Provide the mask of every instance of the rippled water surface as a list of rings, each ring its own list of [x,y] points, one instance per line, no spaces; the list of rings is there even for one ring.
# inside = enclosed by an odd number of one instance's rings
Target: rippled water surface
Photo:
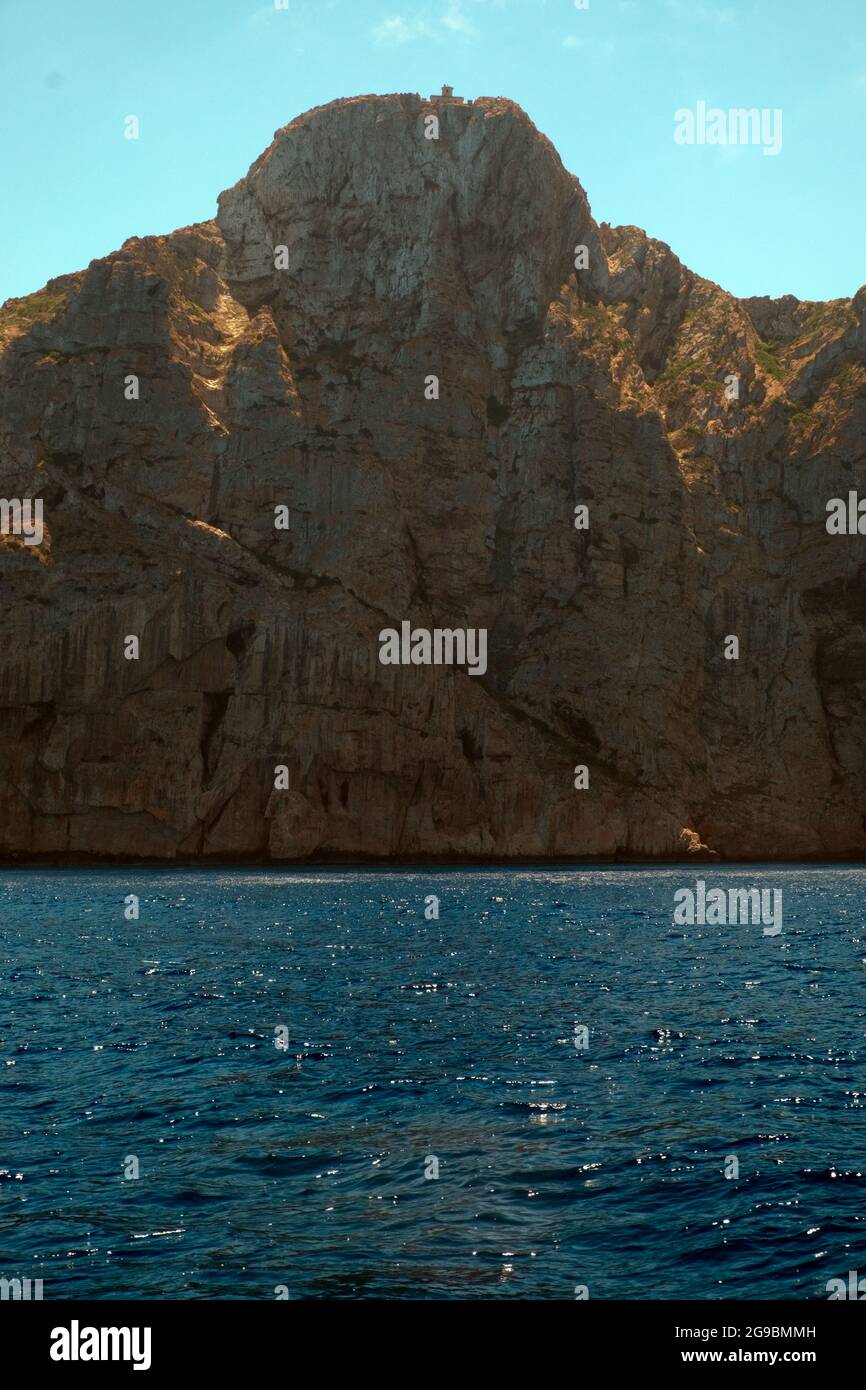
[[[866,1269],[864,985],[866,981],[866,870],[786,867],[699,869],[710,885],[783,889],[784,932],[768,938],[759,927],[673,925],[673,892],[696,881],[685,869],[330,871],[25,871],[0,874],[0,1232],[0,1276],[43,1278],[45,1297],[273,1298],[280,1284],[294,1297],[571,1298],[582,1283],[593,1298],[826,1298],[826,1280]],[[140,920],[124,920],[124,898],[140,895]],[[439,896],[440,919],[425,920],[425,897]],[[587,1049],[574,1046],[577,1026],[590,1030]],[[739,1178],[724,1178],[729,1155],[739,1160]],[[285,1051],[274,1044],[280,1025],[289,1032]]]

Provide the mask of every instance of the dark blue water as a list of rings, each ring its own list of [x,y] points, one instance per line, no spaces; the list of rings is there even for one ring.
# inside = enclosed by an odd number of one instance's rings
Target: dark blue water
[[[571,1298],[585,1284],[591,1298],[826,1298],[826,1280],[866,1268],[866,1064],[866,870],[809,868],[698,870],[712,884],[783,889],[784,932],[768,938],[759,927],[673,926],[673,892],[696,878],[681,867],[668,870],[175,871],[27,871],[0,874],[0,1276],[43,1278],[45,1297],[273,1298],[279,1284],[293,1297]],[[140,894],[140,921],[124,920],[124,897]],[[426,895],[440,896],[440,919],[424,920]],[[575,1048],[575,1025],[589,1028],[589,1048]],[[727,1155],[739,1159],[739,1178],[724,1178]],[[141,1176],[125,1179],[124,1162],[135,1156]],[[288,1050],[274,1046],[278,1026],[288,1028]]]

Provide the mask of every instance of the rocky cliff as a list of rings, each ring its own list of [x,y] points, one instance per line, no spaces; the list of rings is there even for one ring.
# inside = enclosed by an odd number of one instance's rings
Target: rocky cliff
[[[728,857],[860,856],[866,851],[866,540],[826,531],[827,501],[857,488],[866,449],[866,292],[830,303],[732,298],[636,228],[595,224],[582,188],[521,110],[504,99],[458,102],[397,95],[339,101],[293,120],[236,186],[221,196],[215,221],[141,240],[0,309],[0,496],[44,501],[43,540],[32,545],[9,523],[0,539],[4,639],[0,656],[0,854],[178,858],[347,856],[644,857],[713,852]],[[488,667],[381,664],[379,633],[407,621],[420,628],[487,629]]]

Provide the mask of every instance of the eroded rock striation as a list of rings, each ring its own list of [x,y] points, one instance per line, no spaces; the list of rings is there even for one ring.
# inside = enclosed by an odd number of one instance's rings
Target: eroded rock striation
[[[220,203],[215,221],[139,240],[0,309],[0,496],[44,499],[43,543],[0,535],[4,638],[0,660],[0,854],[169,858],[684,856],[691,852],[759,858],[865,854],[866,538],[827,534],[826,503],[860,484],[866,444],[866,291],[829,303],[733,298],[638,229],[595,224],[582,188],[521,110],[502,98],[459,103],[396,95],[339,101],[294,119]],[[379,632],[407,620],[420,627],[487,629],[488,669],[380,664]],[[425,138],[429,113],[439,113],[440,139]],[[574,528],[575,506],[589,507],[589,529]],[[589,789],[574,789],[575,766],[588,767]],[[739,637],[739,660],[724,659],[727,636]],[[275,766],[287,766],[289,789],[275,789]],[[139,659],[125,659],[127,636],[139,637]],[[440,378],[439,400],[425,397],[429,375]],[[274,526],[278,506],[289,508],[289,529]]]

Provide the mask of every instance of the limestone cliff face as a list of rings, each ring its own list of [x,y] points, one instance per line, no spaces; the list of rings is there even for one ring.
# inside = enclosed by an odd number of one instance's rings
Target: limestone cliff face
[[[4,638],[0,658],[0,854],[179,857],[680,855],[705,848],[728,857],[866,853],[866,539],[826,534],[826,502],[861,483],[866,431],[866,292],[828,304],[730,297],[637,229],[595,224],[582,188],[518,107],[497,98],[461,105],[404,95],[340,101],[295,119],[220,203],[216,221],[141,240],[0,310],[0,497],[44,499],[43,544],[0,535]],[[488,669],[380,664],[378,633],[407,619],[417,626],[488,629]],[[429,113],[440,115],[440,140],[424,138]],[[589,767],[589,789],[573,788],[575,765]],[[274,790],[276,765],[289,767],[289,790]],[[739,637],[740,660],[724,659],[726,636]],[[574,529],[576,505],[589,506],[589,529]],[[275,529],[275,506],[289,507],[290,529]],[[139,637],[139,660],[124,659],[127,636]],[[424,398],[429,375],[440,378],[439,400]],[[587,247],[587,268],[575,269],[575,246]],[[739,377],[739,399],[725,398],[729,377]]]

